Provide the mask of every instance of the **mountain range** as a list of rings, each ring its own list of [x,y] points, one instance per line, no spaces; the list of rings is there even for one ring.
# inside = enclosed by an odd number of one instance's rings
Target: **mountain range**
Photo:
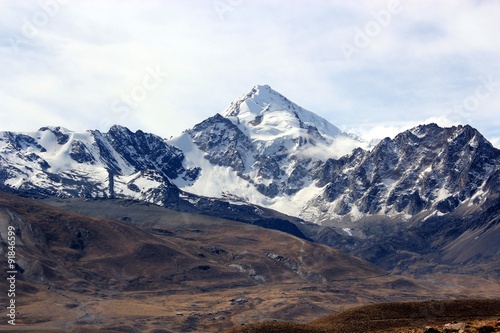
[[[80,134],[61,127],[43,127],[37,131],[24,133],[0,132],[0,185],[2,189],[30,196],[46,196],[64,198],[132,199],[180,210],[208,214],[269,227],[335,247],[367,259],[386,269],[402,271],[409,270],[425,272],[442,264],[454,265],[473,262],[480,265],[498,258],[500,233],[499,227],[500,151],[494,147],[475,129],[468,125],[442,128],[434,124],[421,125],[379,142],[367,142],[356,136],[342,131],[321,117],[299,106],[266,85],[257,85],[233,102],[223,111],[168,140],[139,130],[135,132],[115,124],[106,134],[94,129]],[[425,258],[436,264],[424,267],[419,264]],[[497,267],[492,272],[500,275]]]

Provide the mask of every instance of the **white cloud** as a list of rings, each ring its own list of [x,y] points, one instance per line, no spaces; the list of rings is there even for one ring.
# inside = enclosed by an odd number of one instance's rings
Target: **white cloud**
[[[374,20],[373,12],[387,10],[389,1],[333,1],[312,3],[305,1],[228,1],[230,8],[221,14],[211,1],[71,1],[59,8],[31,39],[23,35],[23,25],[44,9],[40,5],[50,0],[19,2],[12,0],[0,2],[4,23],[0,30],[0,70],[1,130],[32,130],[44,125],[59,125],[76,130],[99,128],[104,121],[115,121],[134,129],[140,128],[164,136],[174,135],[223,109],[234,99],[256,84],[268,84],[305,108],[317,113],[336,125],[371,137],[389,134],[442,116],[455,122],[469,122],[489,136],[498,136],[497,104],[500,99],[500,87],[465,116],[453,111],[455,105],[474,93],[480,77],[494,76],[500,79],[500,44],[498,39],[500,4],[493,1],[462,0],[429,5],[427,1],[401,1],[402,11],[392,16],[390,22],[350,62],[346,61],[340,47],[344,43],[352,43],[357,28],[364,29],[367,23]],[[128,113],[113,113],[113,103],[143,81],[146,67],[157,65],[169,73],[164,82]]]
[[[459,123],[451,120],[443,116],[437,116],[428,118],[422,121],[404,122],[395,122],[388,124],[375,123],[357,127],[345,128],[342,130],[358,135],[366,141],[381,140],[387,137],[394,138],[397,134],[422,124],[427,124],[434,123],[441,127],[449,127],[458,125]]]
[[[500,149],[500,137],[493,137],[495,138],[491,138],[491,140],[489,140],[495,148],[496,148]]]
[[[336,137],[332,144],[327,146],[323,145],[314,146],[308,145],[302,149],[298,151],[298,155],[308,158],[312,158],[319,159],[325,161],[330,158],[339,158],[346,155],[351,153],[354,149],[359,147],[367,149],[367,144],[351,139],[352,138]]]

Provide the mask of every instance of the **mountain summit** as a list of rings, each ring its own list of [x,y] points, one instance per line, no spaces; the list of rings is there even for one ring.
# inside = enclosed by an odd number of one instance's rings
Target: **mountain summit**
[[[266,85],[262,86],[258,85],[230,104],[222,114],[217,114],[196,125],[181,136],[170,141],[170,145],[178,147],[186,153],[186,159],[194,163],[191,167],[199,167],[202,171],[195,182],[174,181],[182,190],[204,196],[223,197],[270,207],[296,216],[300,214],[304,199],[309,200],[309,195],[302,191],[312,186],[311,193],[318,190],[313,183],[311,172],[316,163],[323,163],[330,158],[338,158],[360,147],[365,147],[366,143],[353,135],[343,132],[326,120],[292,102]]]
[[[291,101],[267,85],[255,85],[249,92],[230,104],[230,106],[221,114],[225,117],[232,119],[237,119],[237,122],[254,129],[256,135],[263,132],[271,132],[265,130],[269,128],[274,128],[274,135],[285,135],[293,129],[301,128],[331,139],[342,134],[341,130],[323,118],[311,112],[304,109]]]

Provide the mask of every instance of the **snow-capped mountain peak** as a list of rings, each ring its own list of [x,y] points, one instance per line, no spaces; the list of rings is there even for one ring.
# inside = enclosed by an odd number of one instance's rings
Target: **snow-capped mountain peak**
[[[273,132],[286,132],[287,129],[296,128],[302,128],[311,131],[316,131],[323,136],[331,138],[344,134],[340,130],[325,119],[303,108],[291,101],[268,85],[256,85],[250,91],[231,103],[228,108],[222,112],[222,115],[232,120],[236,123],[259,129],[254,132],[262,132],[262,128],[267,127],[271,127],[275,129]]]
[[[184,191],[207,196],[225,197],[229,193],[232,197],[239,196],[242,200],[284,211],[293,215],[298,215],[309,198],[322,191],[315,186],[311,174],[316,164],[351,153],[355,148],[366,147],[366,143],[352,135],[341,131],[325,119],[301,107],[266,85],[256,85],[249,92],[232,102],[226,110],[196,125],[181,137],[168,142],[174,146],[182,142],[188,160],[195,161],[192,166],[203,170],[197,180],[187,183],[179,178],[173,182]]]

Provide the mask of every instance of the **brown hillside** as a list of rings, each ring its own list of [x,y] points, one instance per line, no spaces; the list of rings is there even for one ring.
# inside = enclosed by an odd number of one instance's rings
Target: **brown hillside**
[[[500,300],[463,300],[441,301],[409,302],[400,302],[384,303],[358,307],[341,312],[304,324],[281,322],[268,322],[248,325],[226,331],[226,333],[335,333],[390,332],[400,329],[416,332],[418,330],[422,331],[427,325],[436,325],[441,328],[445,322],[457,321],[472,322],[483,319],[497,318],[500,314]]]

